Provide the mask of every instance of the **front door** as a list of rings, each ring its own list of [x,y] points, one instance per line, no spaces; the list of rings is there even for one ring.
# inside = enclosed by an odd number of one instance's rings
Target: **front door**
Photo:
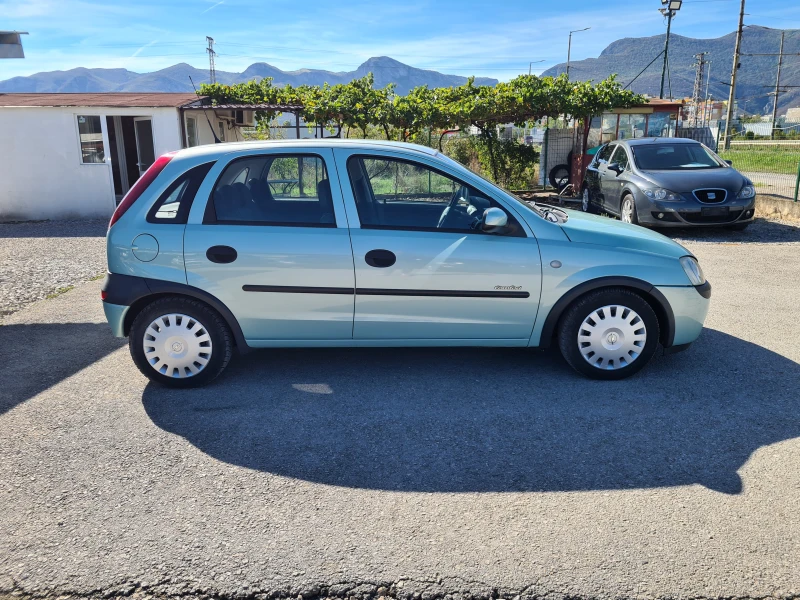
[[[188,284],[207,291],[224,303],[236,317],[250,346],[288,345],[293,340],[304,344],[352,339],[354,295],[354,275],[351,246],[338,184],[331,187],[328,174],[332,158],[331,149],[291,150],[270,152],[254,151],[220,163],[211,170],[205,183],[198,192],[198,199],[208,194],[208,205],[193,207],[185,232],[184,253]]]
[[[609,169],[606,165],[602,182],[602,189],[604,200],[604,207],[614,214],[619,215],[620,209],[621,191],[627,179],[628,158],[625,148],[620,145],[614,145],[615,149],[607,164],[615,164],[621,169],[619,172]]]
[[[342,176],[342,187],[356,211],[360,227],[351,229],[356,281],[356,298],[353,336],[355,340],[438,340],[461,344],[494,340],[503,345],[527,345],[537,313],[541,281],[541,267],[538,246],[508,209],[478,190],[428,165],[395,157],[374,155],[352,156],[345,161],[343,151],[337,165]],[[486,233],[479,227],[484,213],[490,207],[504,208],[510,223],[501,231]]]
[[[140,176],[152,165],[155,160],[154,139],[152,125],[152,119],[149,117],[136,117],[134,120],[134,127],[136,140],[137,156],[137,165],[139,169]]]

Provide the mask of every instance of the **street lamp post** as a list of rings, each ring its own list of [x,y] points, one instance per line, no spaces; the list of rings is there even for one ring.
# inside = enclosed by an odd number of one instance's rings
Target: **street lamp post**
[[[660,90],[660,98],[663,99],[664,95],[664,90],[665,78],[668,62],[668,52],[672,18],[677,14],[681,7],[683,0],[661,0],[663,7],[659,10],[661,14],[667,17],[667,30],[665,42],[664,56]]]
[[[544,62],[544,59],[536,61],[531,61],[529,64],[529,75],[533,74],[532,73],[532,64]]]
[[[569,79],[570,62],[571,54],[571,39],[573,33],[585,31],[591,29],[591,26],[583,29],[570,31],[569,33],[568,50],[568,54],[566,70],[567,79]]]

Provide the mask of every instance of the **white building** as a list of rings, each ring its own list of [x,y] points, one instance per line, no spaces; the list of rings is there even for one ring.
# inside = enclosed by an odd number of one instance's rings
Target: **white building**
[[[235,107],[209,107],[205,98],[183,93],[101,93],[21,94],[0,94],[0,221],[109,217],[122,196],[160,154],[190,146],[221,142],[243,140],[241,128],[253,126],[254,111],[263,106]]]

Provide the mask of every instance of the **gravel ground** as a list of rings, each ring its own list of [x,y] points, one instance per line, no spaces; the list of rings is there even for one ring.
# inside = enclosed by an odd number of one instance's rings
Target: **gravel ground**
[[[135,368],[122,341],[111,337],[97,298],[100,282],[88,282],[54,299],[37,302],[8,317],[0,333],[0,595],[46,598],[211,598],[249,600],[327,596],[365,598],[387,595],[409,600],[514,598],[581,599],[797,599],[800,594],[800,326],[798,318],[800,247],[779,224],[764,223],[740,237],[683,241],[699,258],[713,285],[712,304],[703,336],[685,353],[658,357],[636,377],[620,382],[593,382],[575,375],[556,354],[507,349],[350,349],[268,350],[237,357],[217,384],[197,391],[170,391],[148,384]]]
[[[106,271],[105,238],[108,220],[86,220],[81,221],[52,221],[17,223],[0,223],[0,319],[18,310],[27,304],[102,274]]]

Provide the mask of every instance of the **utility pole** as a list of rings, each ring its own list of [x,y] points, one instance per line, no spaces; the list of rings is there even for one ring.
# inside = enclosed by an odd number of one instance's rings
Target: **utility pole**
[[[700,103],[702,95],[704,72],[706,63],[705,58],[707,52],[705,52],[694,55],[697,60],[695,64],[696,70],[695,80],[693,90],[692,103],[693,107],[694,127],[697,128],[700,108]]]
[[[735,95],[735,88],[738,69],[740,65],[739,60],[745,10],[745,0],[741,0],[741,4],[737,34],[735,45],[728,104],[727,108],[725,130],[724,149],[730,149],[731,125]]]
[[[771,139],[775,138],[776,123],[777,117],[778,104],[782,63],[784,43],[785,31],[781,31],[781,36],[779,54],[779,58],[777,70],[777,74],[774,95],[774,102],[772,116]]]
[[[215,61],[215,57],[216,53],[214,49],[214,39],[209,36],[205,36],[208,43],[208,46],[206,50],[209,56],[209,75],[210,83],[212,84],[216,83]]]

